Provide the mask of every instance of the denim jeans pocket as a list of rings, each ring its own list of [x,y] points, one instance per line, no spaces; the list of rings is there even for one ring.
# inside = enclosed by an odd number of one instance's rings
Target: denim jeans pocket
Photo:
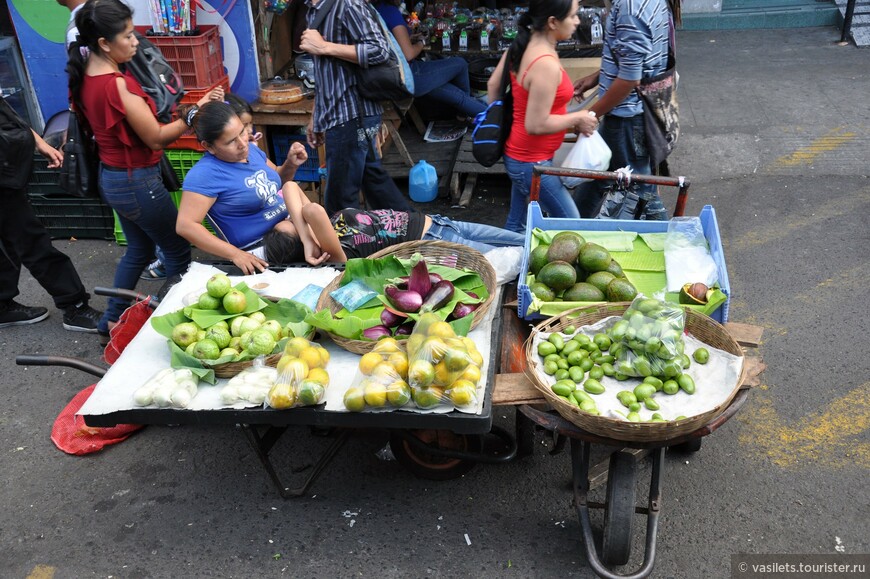
[[[133,221],[137,220],[141,215],[141,208],[137,193],[145,184],[127,179],[127,174],[123,174],[123,178],[103,178],[102,182],[103,194],[107,203],[116,211],[121,215]]]

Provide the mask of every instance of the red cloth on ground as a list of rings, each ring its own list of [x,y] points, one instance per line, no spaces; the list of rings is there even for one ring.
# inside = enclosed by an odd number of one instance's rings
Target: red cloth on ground
[[[138,430],[143,429],[142,425],[119,424],[113,427],[88,427],[81,416],[76,415],[95,388],[95,384],[80,391],[59,414],[52,428],[51,441],[63,452],[74,455],[83,455],[92,453],[102,450],[105,446],[121,442]]]

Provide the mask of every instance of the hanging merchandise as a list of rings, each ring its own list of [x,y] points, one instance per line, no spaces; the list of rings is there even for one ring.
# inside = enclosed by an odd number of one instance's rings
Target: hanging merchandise
[[[280,15],[284,13],[287,9],[289,5],[288,0],[264,0],[264,7],[266,11],[276,13],[274,14]]]

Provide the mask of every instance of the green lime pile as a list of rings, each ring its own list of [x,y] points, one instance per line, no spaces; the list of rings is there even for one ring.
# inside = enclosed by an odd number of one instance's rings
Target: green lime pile
[[[592,242],[588,242],[576,231],[564,231],[555,235],[549,245],[541,244],[532,251],[529,257],[529,270],[532,277],[529,281],[530,291],[539,299],[546,302],[561,301],[574,302],[631,301],[637,294],[637,290],[629,280],[625,278],[622,268],[612,257],[607,249]]]

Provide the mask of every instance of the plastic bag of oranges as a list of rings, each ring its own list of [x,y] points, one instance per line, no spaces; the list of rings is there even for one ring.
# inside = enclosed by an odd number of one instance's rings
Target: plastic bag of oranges
[[[483,359],[474,342],[470,338],[457,336],[450,325],[434,314],[427,313],[421,316],[407,342],[409,364],[408,377],[412,398],[417,407],[423,409],[430,409],[443,405],[464,409],[474,408],[478,403],[478,385],[481,379],[481,370]]]
[[[265,401],[268,406],[277,409],[284,409],[300,406],[310,406],[320,404],[330,380],[329,375],[326,369],[330,356],[326,349],[301,337],[293,337],[287,341],[284,352],[277,365],[277,377],[274,385],[270,388]]]
[[[367,410],[391,410],[403,407],[410,401],[411,391],[407,381],[409,364],[407,355],[404,349],[394,338],[386,337],[378,341],[371,352],[366,353],[360,358],[357,372],[351,386],[344,394],[344,404],[347,411],[356,412]]]

